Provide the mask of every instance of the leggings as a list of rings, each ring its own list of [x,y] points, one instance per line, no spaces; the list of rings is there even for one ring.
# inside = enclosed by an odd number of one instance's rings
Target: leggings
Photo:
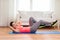
[[[41,20],[37,22],[33,17],[30,17],[29,21],[30,27],[31,25],[30,31],[31,33],[35,33],[40,25],[42,25],[42,24],[46,26],[51,26],[51,23],[46,21]]]

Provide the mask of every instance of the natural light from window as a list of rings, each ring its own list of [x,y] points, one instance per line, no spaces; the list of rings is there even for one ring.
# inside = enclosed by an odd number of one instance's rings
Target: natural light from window
[[[35,0],[31,1],[33,2],[32,6],[32,10],[35,11],[49,11],[50,9],[50,0]]]
[[[49,0],[16,0],[16,6],[17,10],[24,11],[50,11],[51,9],[51,1]]]

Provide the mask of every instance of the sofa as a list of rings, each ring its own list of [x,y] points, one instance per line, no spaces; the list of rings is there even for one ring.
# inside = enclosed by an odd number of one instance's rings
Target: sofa
[[[54,18],[53,17],[53,12],[47,11],[43,12],[37,11],[18,11],[16,18],[17,21],[20,20],[24,23],[22,24],[28,24],[29,26],[29,18],[32,17],[37,21],[42,20],[47,21],[52,23],[52,22],[56,22],[58,20]],[[56,23],[54,23],[54,24],[55,24]]]

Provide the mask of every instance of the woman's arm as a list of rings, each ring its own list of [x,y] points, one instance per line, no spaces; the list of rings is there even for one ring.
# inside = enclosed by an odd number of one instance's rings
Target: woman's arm
[[[20,32],[19,31],[10,26],[9,27],[10,29],[16,32]]]

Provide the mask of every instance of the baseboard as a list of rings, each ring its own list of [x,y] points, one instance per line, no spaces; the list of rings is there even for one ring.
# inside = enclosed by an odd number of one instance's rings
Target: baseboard
[[[9,26],[7,26],[0,26],[0,28],[5,28]]]

